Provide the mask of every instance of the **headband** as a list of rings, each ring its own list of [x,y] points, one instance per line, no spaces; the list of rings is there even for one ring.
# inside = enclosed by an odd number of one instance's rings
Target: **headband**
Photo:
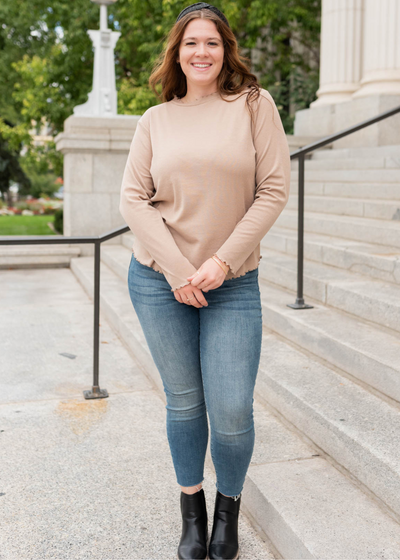
[[[214,13],[229,27],[228,21],[224,15],[220,10],[213,6],[204,2],[198,2],[191,5],[182,10],[178,16],[176,22],[177,22],[184,16],[191,12],[203,9],[207,9],[212,11]]]

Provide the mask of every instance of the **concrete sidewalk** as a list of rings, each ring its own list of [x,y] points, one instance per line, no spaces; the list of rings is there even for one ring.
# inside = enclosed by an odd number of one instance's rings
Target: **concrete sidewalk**
[[[4,560],[78,559],[163,560],[175,558],[181,530],[179,503],[180,489],[177,485],[166,434],[164,404],[150,382],[102,317],[101,324],[100,386],[109,390],[110,398],[91,401],[84,400],[82,390],[92,388],[92,336],[93,306],[69,269],[0,271],[0,337],[1,341],[0,376],[0,558]],[[242,513],[239,528],[241,560],[267,560],[275,557]],[[210,533],[215,495],[215,473],[206,465],[204,486],[207,500]]]

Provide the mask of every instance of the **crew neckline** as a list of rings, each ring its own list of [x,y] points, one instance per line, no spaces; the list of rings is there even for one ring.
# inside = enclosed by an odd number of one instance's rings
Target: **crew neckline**
[[[219,91],[217,91],[190,102],[182,102],[176,95],[171,101],[170,99],[170,103],[173,103],[180,106],[185,107],[193,106],[203,104],[217,97],[220,97]]]

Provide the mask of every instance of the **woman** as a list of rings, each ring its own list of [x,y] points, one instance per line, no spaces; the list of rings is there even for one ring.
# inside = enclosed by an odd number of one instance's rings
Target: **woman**
[[[290,157],[285,133],[273,99],[246,67],[226,17],[214,6],[201,2],[185,8],[179,15],[169,34],[166,47],[150,78],[153,91],[161,83],[163,102],[147,110],[139,120],[128,158],[122,183],[120,211],[135,237],[128,279],[131,300],[144,332],[153,359],[161,376],[166,396],[167,435],[178,484],[181,488],[182,535],[178,547],[178,559],[203,559],[207,557],[208,530],[206,504],[202,486],[204,463],[209,434],[207,411],[210,424],[211,454],[217,477],[214,521],[208,552],[210,560],[239,558],[238,521],[242,489],[254,447],[253,396],[261,352],[262,315],[258,277],[260,243],[287,203],[290,183]]]

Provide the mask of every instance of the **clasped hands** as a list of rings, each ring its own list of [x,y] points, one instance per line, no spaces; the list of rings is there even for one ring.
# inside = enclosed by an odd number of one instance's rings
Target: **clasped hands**
[[[213,258],[208,258],[201,266],[196,273],[186,278],[191,283],[173,292],[176,300],[179,302],[199,308],[205,306],[209,306],[204,296],[203,292],[207,293],[210,290],[215,289],[222,285],[226,277],[226,275],[222,267],[227,271],[229,270],[226,264],[220,261],[222,265],[217,264]]]

